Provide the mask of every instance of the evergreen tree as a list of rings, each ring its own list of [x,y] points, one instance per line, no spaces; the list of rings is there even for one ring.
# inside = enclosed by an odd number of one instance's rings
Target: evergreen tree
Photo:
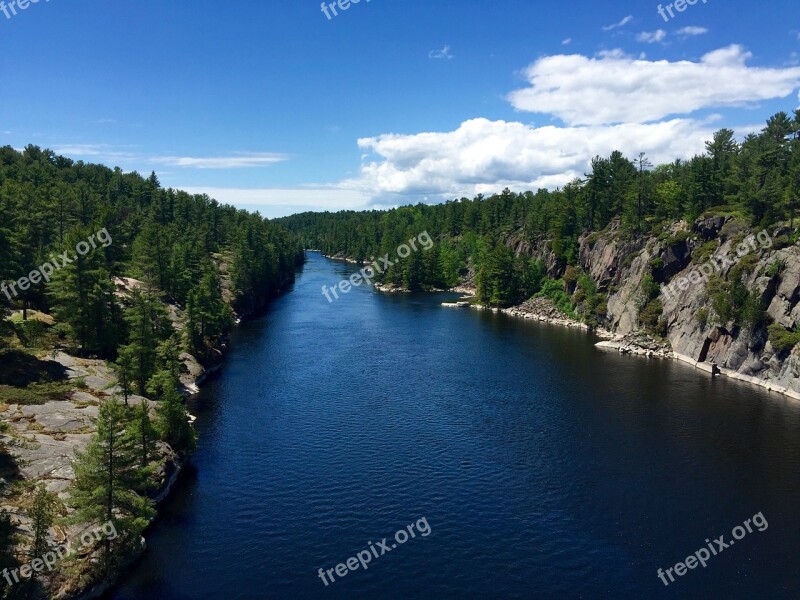
[[[159,400],[156,410],[156,419],[155,426],[162,440],[169,444],[177,453],[184,455],[191,454],[196,449],[197,441],[196,431],[189,421],[189,416],[183,404],[184,398],[178,390],[178,382],[166,371],[159,371],[153,379],[151,391],[158,392]]]
[[[75,511],[72,517],[73,522],[97,525],[111,521],[118,535],[115,541],[105,538],[103,568],[106,573],[114,567],[113,548],[138,543],[142,532],[154,514],[150,501],[136,492],[145,488],[146,473],[141,468],[141,455],[129,430],[131,419],[127,408],[119,400],[111,399],[101,403],[97,421],[97,430],[84,452],[77,452],[73,466],[76,477],[69,501]]]
[[[127,353],[133,358],[132,379],[137,384],[139,395],[145,395],[148,382],[156,370],[156,349],[159,343],[171,335],[171,327],[164,306],[160,301],[156,292],[149,289],[141,289],[137,288],[132,291],[130,298],[130,305],[125,311],[125,317],[129,330],[129,343],[122,351],[123,356]]]
[[[5,509],[0,512],[0,572],[6,570],[11,571],[19,567],[19,561],[16,554],[16,533],[9,514]],[[20,586],[9,585],[5,577],[0,577],[0,599],[5,600],[13,600],[22,596]]]
[[[130,435],[133,439],[139,458],[139,465],[141,470],[148,475],[151,475],[150,463],[157,459],[157,454],[155,450],[155,443],[158,438],[158,434],[152,422],[150,414],[151,408],[150,402],[145,399],[133,409],[132,419],[129,428]],[[146,491],[147,487],[138,491]]]

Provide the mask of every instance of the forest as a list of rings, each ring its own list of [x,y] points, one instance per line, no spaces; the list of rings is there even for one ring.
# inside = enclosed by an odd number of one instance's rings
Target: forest
[[[791,116],[783,111],[773,116],[759,133],[749,134],[740,141],[731,129],[718,130],[706,144],[706,152],[690,159],[654,166],[644,153],[630,158],[615,150],[609,157],[594,157],[589,172],[559,189],[513,193],[507,189],[490,197],[461,198],[435,206],[420,204],[387,211],[306,213],[277,220],[303,238],[306,247],[320,250],[327,255],[339,254],[359,261],[391,253],[407,238],[426,229],[438,242],[431,252],[411,254],[381,276],[383,281],[413,290],[450,288],[472,274],[481,303],[504,308],[521,302],[540,292],[551,296],[568,311],[563,291],[545,276],[545,265],[511,249],[514,244],[546,241],[564,271],[578,263],[579,237],[601,231],[617,218],[628,236],[661,235],[666,226],[682,219],[692,222],[705,214],[736,216],[756,228],[782,223],[795,230],[800,204],[800,109]]]
[[[294,235],[260,216],[220,204],[209,197],[163,188],[154,172],[148,177],[73,160],[33,146],[18,151],[8,146],[0,149],[0,342],[0,405],[28,405],[72,398],[73,383],[49,376],[56,354],[106,360],[116,374],[121,391],[100,404],[94,435],[86,448],[74,458],[75,483],[64,500],[34,481],[20,480],[12,474],[1,489],[6,503],[13,497],[30,521],[30,536],[20,536],[6,512],[0,513],[0,568],[19,569],[23,557],[37,558],[52,550],[47,533],[55,524],[70,525],[112,523],[119,536],[103,542],[95,576],[110,574],[140,541],[141,533],[155,513],[151,501],[158,465],[164,462],[156,447],[164,441],[178,457],[187,457],[195,448],[196,436],[185,409],[180,376],[184,369],[182,353],[189,353],[206,367],[219,359],[220,351],[237,318],[258,310],[294,281],[295,271],[304,261],[303,247]],[[33,576],[27,585],[12,585],[11,576],[0,578],[0,597],[27,597],[48,578]],[[0,442],[0,458],[5,469],[13,461]],[[14,434],[8,423],[2,421],[0,434]],[[153,406],[144,398],[129,404],[131,395],[155,400]]]

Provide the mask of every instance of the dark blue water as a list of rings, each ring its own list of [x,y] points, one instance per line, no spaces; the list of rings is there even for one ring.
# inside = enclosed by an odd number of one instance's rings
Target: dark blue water
[[[353,267],[312,254],[293,291],[276,301],[267,315],[238,329],[224,372],[207,387],[192,408],[199,415],[200,447],[191,469],[148,537],[149,551],[115,595],[118,599],[607,598],[800,598],[800,408],[798,404],[741,383],[716,379],[678,363],[624,357],[598,350],[584,333],[466,310],[443,310],[440,296],[384,296],[359,288],[330,305],[319,291],[349,274]],[[665,588],[655,572],[675,565],[722,534],[730,542],[732,528],[761,512],[769,527],[753,532]],[[415,537],[326,587],[317,574],[345,560],[425,518]]]

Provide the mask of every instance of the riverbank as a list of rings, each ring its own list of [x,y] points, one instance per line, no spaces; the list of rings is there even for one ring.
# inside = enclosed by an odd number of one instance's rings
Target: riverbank
[[[85,451],[97,429],[96,422],[101,404],[123,394],[115,367],[106,360],[77,357],[60,348],[45,350],[6,350],[3,359],[4,384],[14,383],[15,387],[3,384],[4,401],[0,401],[0,421],[8,425],[0,431],[0,444],[8,457],[1,479],[0,509],[6,511],[18,533],[17,544],[21,556],[31,541],[32,527],[25,488],[42,484],[66,507],[75,479],[73,464],[75,453]],[[112,578],[93,574],[94,553],[78,557],[52,572],[43,586],[32,592],[31,598],[57,597],[68,600],[87,600],[103,597],[147,549],[143,537],[122,559],[122,566]],[[229,341],[225,338],[206,352],[203,361],[185,351],[178,356],[182,365],[180,379],[181,391],[188,400],[197,395],[205,382],[223,368]],[[178,455],[168,444],[158,441],[156,445],[157,459],[152,463],[154,490],[147,495],[157,509],[169,498],[192,458]],[[59,523],[51,528],[49,537],[52,544],[61,545],[78,538],[83,530],[82,526]],[[44,381],[59,393],[39,399],[24,384]],[[180,332],[184,318],[183,311],[174,304],[164,303],[174,327]],[[141,283],[129,278],[118,278],[116,282],[119,295],[126,295]],[[257,307],[235,315],[236,325],[257,315],[270,303],[266,301]],[[127,403],[133,407],[149,400],[154,412],[159,402],[134,394],[128,394]],[[30,311],[28,316],[51,327],[55,324],[51,315]],[[282,287],[281,294],[290,286],[288,281]],[[190,422],[194,423],[195,417],[187,412]],[[160,516],[158,510],[151,524]],[[13,312],[10,319],[19,318]]]
[[[492,308],[471,302],[472,297],[467,296],[455,302],[441,303],[444,308],[466,308],[505,314],[509,316],[575,329],[581,329],[602,339],[594,345],[599,349],[616,351],[621,354],[651,358],[673,359],[692,366],[713,376],[721,376],[758,386],[772,392],[778,393],[792,399],[800,400],[800,393],[779,384],[743,374],[727,368],[722,368],[710,362],[698,361],[687,355],[675,352],[667,341],[658,339],[641,331],[637,331],[624,335],[619,335],[601,327],[593,328],[560,312],[548,298],[532,298],[521,305],[504,309]]]

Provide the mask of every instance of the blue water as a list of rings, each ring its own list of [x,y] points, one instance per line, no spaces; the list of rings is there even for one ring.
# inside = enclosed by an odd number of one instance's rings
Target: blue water
[[[442,295],[385,296],[361,287],[330,305],[319,291],[352,273],[353,267],[311,255],[293,290],[275,302],[266,316],[238,328],[222,375],[207,385],[191,409],[199,416],[200,446],[189,471],[148,536],[149,551],[112,597],[121,599],[602,598],[799,598],[800,589],[800,404],[743,383],[712,379],[680,363],[625,357],[596,349],[585,333],[473,311],[441,309]],[[733,528],[761,512],[769,528],[752,533],[666,587],[657,576],[722,534],[730,542]],[[325,586],[318,575],[373,545],[422,519],[431,528],[368,564]]]

